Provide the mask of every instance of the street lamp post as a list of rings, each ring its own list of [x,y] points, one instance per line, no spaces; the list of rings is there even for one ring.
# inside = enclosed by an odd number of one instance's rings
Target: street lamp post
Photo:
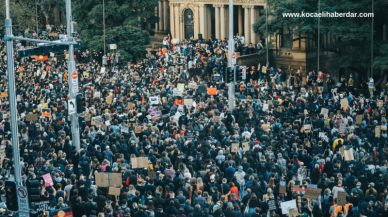
[[[105,42],[106,44],[105,37],[105,11],[104,4],[105,6],[104,1],[104,0],[103,1],[103,21],[104,35],[104,56],[106,53],[106,49],[105,51],[106,47],[106,45]]]
[[[373,51],[374,49],[373,50],[374,39],[373,41],[374,36],[373,31],[374,33],[374,0],[372,0],[372,17],[371,32],[371,73],[370,77],[374,78],[373,77]]]
[[[317,73],[319,73],[320,67],[320,14],[319,16],[320,10],[320,0],[318,2],[318,48],[317,63]]]
[[[269,64],[268,49],[269,44],[268,29],[268,0],[266,0],[266,7],[265,5],[266,9],[266,59],[267,61],[266,66],[270,65]]]

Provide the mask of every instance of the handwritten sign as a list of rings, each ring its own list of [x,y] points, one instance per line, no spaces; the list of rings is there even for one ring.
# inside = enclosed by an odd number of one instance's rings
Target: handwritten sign
[[[45,174],[47,175],[43,175],[43,178],[45,182],[46,186],[53,186],[53,182],[50,174]]]
[[[338,191],[337,196],[338,194],[337,199],[337,205],[340,206],[345,206],[346,204],[346,196],[347,196],[346,192],[342,191]]]

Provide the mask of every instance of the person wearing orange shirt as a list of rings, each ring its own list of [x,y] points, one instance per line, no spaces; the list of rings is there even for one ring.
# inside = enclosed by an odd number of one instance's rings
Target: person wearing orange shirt
[[[238,195],[238,189],[233,182],[231,182],[229,183],[230,187],[230,193],[235,195],[236,199],[239,200]]]

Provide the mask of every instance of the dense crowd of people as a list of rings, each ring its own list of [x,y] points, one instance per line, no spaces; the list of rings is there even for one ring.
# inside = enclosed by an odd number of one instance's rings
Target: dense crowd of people
[[[104,63],[101,53],[80,50],[75,52],[79,91],[85,98],[85,111],[81,114],[79,123],[80,149],[76,150],[68,113],[69,77],[66,61],[54,61],[54,56],[43,62],[31,57],[19,57],[16,52],[20,47],[15,40],[15,62],[17,109],[22,176],[24,181],[39,180],[41,184],[41,201],[49,201],[45,211],[71,208],[74,217],[130,217],[270,217],[288,216],[339,217],[387,217],[387,186],[388,182],[387,163],[388,152],[387,131],[387,89],[377,90],[372,77],[358,82],[352,77],[337,82],[328,74],[312,71],[303,76],[299,70],[288,72],[259,64],[247,67],[244,81],[236,85],[235,109],[229,110],[228,86],[221,78],[227,62],[227,40],[192,40],[173,43],[169,35],[163,48],[138,63],[118,64],[118,57],[109,55],[108,63]],[[0,117],[1,144],[5,149],[1,163],[3,181],[11,178],[13,173],[13,159],[11,137],[9,98],[2,95]],[[1,92],[7,92],[7,68],[3,40],[0,56]],[[112,184],[101,185],[100,173],[121,175],[118,181],[119,193],[111,193]],[[148,166],[139,168],[137,159],[146,157]],[[235,37],[236,49],[241,49],[240,37]],[[52,186],[45,183],[47,174],[51,174]],[[12,215],[3,204],[0,213]],[[0,180],[1,194],[4,194],[4,185]],[[47,212],[40,212],[40,216],[47,216]],[[33,203],[30,210],[37,210]],[[261,44],[253,46],[261,48]]]

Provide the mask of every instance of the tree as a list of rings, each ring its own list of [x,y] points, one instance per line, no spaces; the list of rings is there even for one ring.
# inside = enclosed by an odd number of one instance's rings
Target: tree
[[[26,4],[20,1],[10,1],[9,3],[10,17],[12,21],[12,25],[13,29],[25,30],[26,28],[34,29],[36,24],[35,13],[35,8],[34,6],[30,4]],[[6,17],[6,12],[5,1],[0,1],[0,11],[1,9],[0,16],[1,22],[0,26],[4,28],[4,20]]]
[[[36,0],[37,5],[38,3],[39,9],[45,17],[46,22],[46,26],[48,24],[50,24],[49,19],[53,14],[53,9],[56,8],[60,10],[64,8],[65,6],[65,0]],[[29,0],[33,3],[35,3],[35,0]]]
[[[320,28],[321,34],[329,33],[334,38],[336,42],[326,46],[321,42],[321,52],[330,51],[338,54],[340,67],[347,67],[355,72],[365,74],[370,67],[371,45],[370,39],[371,35],[371,18],[361,17],[322,17],[320,20]],[[294,30],[293,35],[295,36],[294,41],[303,38],[311,39],[316,42],[318,41],[318,23],[316,17],[283,17],[284,13],[318,13],[318,1],[314,0],[306,0],[302,1],[294,0],[268,0],[269,9],[268,10],[268,35],[274,35],[280,33],[285,27]],[[388,61],[382,62],[387,59],[385,50],[379,48],[388,46],[388,42],[382,40],[382,31],[380,31],[388,18],[388,13],[386,13],[387,3],[382,0],[375,0],[374,3],[374,63],[374,69],[383,69],[388,67]],[[321,0],[321,12],[325,11],[333,13],[371,13],[372,9],[370,0]],[[260,35],[266,35],[266,16],[261,16],[257,23],[253,24],[254,32]],[[260,13],[265,15],[265,9]]]
[[[109,44],[117,44],[117,50],[126,60],[138,60],[145,50],[145,46],[143,46],[149,42],[149,37],[145,30],[148,24],[152,24],[158,21],[158,19],[155,15],[155,8],[158,4],[158,0],[151,0],[147,1],[141,0],[105,0],[105,15],[106,37],[106,49],[109,53]],[[74,18],[78,25],[78,29],[80,37],[83,41],[83,47],[91,50],[104,51],[104,39],[103,35],[104,31],[103,24],[103,0],[73,0],[72,5],[72,10]]]

